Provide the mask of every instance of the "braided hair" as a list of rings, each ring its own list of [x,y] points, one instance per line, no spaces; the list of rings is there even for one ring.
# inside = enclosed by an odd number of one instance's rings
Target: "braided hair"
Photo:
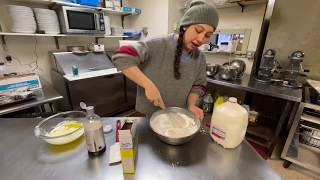
[[[175,53],[174,68],[174,75],[175,79],[180,79],[181,77],[181,73],[179,71],[181,58],[183,47],[183,39],[185,31],[183,27],[181,26],[179,31],[179,35],[178,39]]]

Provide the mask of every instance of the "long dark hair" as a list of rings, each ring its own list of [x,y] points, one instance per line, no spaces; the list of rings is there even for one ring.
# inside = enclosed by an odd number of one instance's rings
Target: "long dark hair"
[[[177,42],[176,50],[175,52],[174,69],[174,75],[175,79],[180,79],[181,77],[181,73],[179,72],[181,57],[182,52],[183,48],[183,39],[185,31],[183,27],[181,26],[179,30],[179,36]]]

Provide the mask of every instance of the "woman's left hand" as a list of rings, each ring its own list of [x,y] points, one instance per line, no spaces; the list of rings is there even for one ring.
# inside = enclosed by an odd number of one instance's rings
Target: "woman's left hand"
[[[198,118],[200,120],[202,120],[204,118],[204,114],[202,109],[194,105],[190,105],[188,108],[190,112],[191,110],[192,114],[193,112],[197,119]]]

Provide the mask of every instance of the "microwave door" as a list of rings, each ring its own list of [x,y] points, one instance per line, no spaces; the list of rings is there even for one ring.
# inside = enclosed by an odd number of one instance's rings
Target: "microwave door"
[[[99,25],[100,21],[99,23],[99,14],[95,14],[95,26],[96,32],[98,32],[100,28]]]
[[[95,33],[97,29],[96,26],[96,20],[95,13],[89,12],[77,11],[71,10],[67,10],[66,15],[67,13],[67,22],[68,26],[67,27],[66,32],[71,33]]]

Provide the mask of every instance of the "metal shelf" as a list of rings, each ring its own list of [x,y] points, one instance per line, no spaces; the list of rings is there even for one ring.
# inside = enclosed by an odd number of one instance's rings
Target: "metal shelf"
[[[312,143],[308,142],[309,140],[300,139],[299,146],[295,145],[294,141],[295,135],[300,127],[311,130],[312,134],[306,134],[300,131],[302,136],[303,135],[308,138],[310,137],[319,140],[319,137],[313,137],[313,131],[320,131],[320,118],[312,116],[306,113],[306,108],[316,110],[320,110],[320,106],[310,103],[310,95],[308,87],[306,87],[304,93],[305,96],[304,101],[300,104],[295,116],[294,121],[292,125],[287,139],[283,150],[281,156],[281,158],[316,172],[320,172],[320,163],[314,159],[319,158],[319,154],[320,150],[317,146],[313,146],[314,144],[312,140]],[[296,158],[289,154],[289,149],[296,147],[298,153]],[[309,144],[303,144],[307,142]],[[315,126],[311,126],[311,124],[314,125]]]
[[[94,9],[100,10],[108,14],[112,14],[125,16],[134,15],[138,15],[134,13],[131,13],[120,11],[108,9],[107,8],[97,7],[82,5],[75,3],[66,2],[57,0],[13,0],[16,2],[28,2],[36,4],[53,5],[61,5],[65,6],[80,7]]]
[[[274,137],[274,132],[271,128],[267,127],[264,125],[251,126],[249,125],[247,129],[247,133],[248,133],[255,136],[267,141],[272,141]]]
[[[14,33],[4,32],[0,32],[1,41],[3,49],[6,50],[6,43],[5,36],[25,36],[42,37],[54,37],[56,45],[56,48],[59,49],[59,45],[58,38],[65,37],[91,37],[95,38],[95,42],[98,43],[98,39],[101,38],[126,38],[131,36],[118,36],[106,35],[84,34],[46,34],[28,33]]]
[[[298,147],[298,153],[299,151],[298,157],[293,157],[287,156],[285,159],[291,162],[303,167],[311,170],[315,172],[320,172],[320,169],[319,162],[314,160],[316,157],[317,159],[319,155],[319,151],[314,149],[315,148],[300,143]]]
[[[320,118],[318,117],[313,116],[303,113],[301,117],[301,119],[307,121],[312,122],[316,124],[320,124]]]
[[[298,145],[304,148],[308,149],[316,153],[319,153],[320,155],[320,149],[312,146],[301,143]]]
[[[130,37],[128,36],[119,36],[107,35],[103,35],[85,34],[47,34],[29,33],[14,33],[4,32],[0,32],[0,35],[5,36],[34,36],[51,37],[90,37],[107,38],[119,38]]]

